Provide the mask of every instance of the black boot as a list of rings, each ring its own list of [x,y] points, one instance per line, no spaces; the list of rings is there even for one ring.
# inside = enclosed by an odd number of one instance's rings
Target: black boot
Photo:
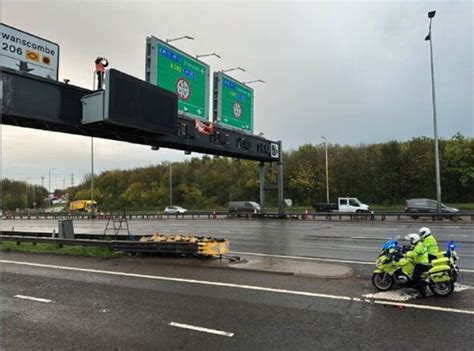
[[[421,284],[418,288],[420,295],[419,297],[421,298],[425,298],[427,297],[427,293],[425,287],[422,285]]]

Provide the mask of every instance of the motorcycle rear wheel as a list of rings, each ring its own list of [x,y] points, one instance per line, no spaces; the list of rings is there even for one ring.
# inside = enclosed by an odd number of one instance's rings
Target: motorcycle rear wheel
[[[386,291],[390,290],[394,283],[394,280],[392,276],[386,273],[374,273],[372,277],[372,282],[376,289],[380,290],[381,291]]]
[[[457,280],[458,274],[457,270],[453,268],[452,271],[451,275],[453,282],[456,282]]]
[[[430,284],[430,288],[435,295],[445,297],[450,295],[454,290],[454,282],[452,281],[449,281],[445,282],[441,282],[437,283],[431,282]]]

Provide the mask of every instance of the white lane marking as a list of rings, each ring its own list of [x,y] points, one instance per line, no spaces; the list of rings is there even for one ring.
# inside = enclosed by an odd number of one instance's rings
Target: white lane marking
[[[458,292],[474,288],[471,286],[465,285],[456,283],[455,286],[454,292]]]
[[[243,252],[234,251],[229,253],[232,253],[230,254],[244,255],[255,256],[268,257],[281,258],[301,260],[318,261],[333,262],[346,263],[350,263],[366,265],[375,265],[375,260],[372,262],[363,261],[347,260],[343,260],[323,258],[308,257],[300,256],[277,255],[257,253]]]
[[[233,333],[222,331],[201,327],[185,324],[173,322],[170,322],[169,325],[172,326],[180,328],[188,329],[192,330],[199,331],[222,336],[231,337],[235,334]]]
[[[417,298],[419,294],[416,290],[408,288],[404,289],[394,290],[390,291],[373,293],[363,295],[364,298],[371,299],[383,300],[398,301],[402,301],[400,302],[412,300]],[[465,290],[472,289],[473,287],[461,284],[456,283],[455,286],[454,292],[460,292]],[[429,291],[426,292],[431,296],[434,294]]]
[[[38,298],[30,296],[22,295],[15,295],[14,297],[22,299],[31,300],[39,302],[43,302],[48,303],[52,302],[52,300],[42,298]]]
[[[72,267],[44,264],[27,262],[4,260],[0,260],[1,263],[28,266],[49,268],[62,270],[82,272],[103,274],[121,276],[141,278],[165,281],[179,282],[203,285],[224,287],[267,292],[286,294],[310,297],[322,298],[360,302],[378,303],[377,300],[363,300],[357,297],[353,297],[309,292],[265,287],[218,282],[190,279],[158,276],[121,272],[100,270]],[[428,309],[436,311],[453,312],[463,314],[474,314],[474,310],[468,310],[444,308],[435,306],[412,304],[405,304],[405,307]]]
[[[383,305],[388,305],[400,307],[412,308],[430,310],[438,311],[443,312],[459,313],[470,314],[474,314],[474,311],[466,310],[462,310],[450,308],[441,307],[428,305],[424,305],[409,303],[400,302],[396,302],[380,300],[371,300],[370,303],[378,304]]]
[[[411,300],[416,298],[418,294],[416,291],[410,291],[403,289],[399,290],[397,290],[382,292],[372,293],[363,295],[364,298],[371,299],[385,300],[396,301],[406,301]]]
[[[0,262],[4,263],[37,267],[50,268],[54,269],[92,273],[142,278],[165,281],[188,283],[204,285],[225,287],[270,292],[298,295],[312,297],[316,297],[340,300],[352,300],[352,297],[326,294],[300,291],[296,291],[284,289],[272,288],[248,285],[200,280],[181,278],[139,274],[133,273],[100,270],[84,268],[61,266],[45,264],[26,262],[4,260],[0,260]]]
[[[302,256],[275,255],[271,254],[256,253],[244,252],[233,251],[229,253],[231,254],[244,255],[255,256],[268,257],[281,258],[301,260],[318,261],[327,262],[346,263],[366,265],[375,265],[375,258],[373,262],[364,261],[350,260],[329,259],[327,258],[308,257]],[[474,270],[470,269],[460,269],[461,272],[466,273],[474,273]]]

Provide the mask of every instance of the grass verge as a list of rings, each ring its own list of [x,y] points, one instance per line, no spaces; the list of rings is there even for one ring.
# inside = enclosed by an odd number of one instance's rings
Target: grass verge
[[[81,256],[103,258],[114,258],[123,256],[123,253],[113,251],[107,248],[100,247],[78,246],[67,246],[59,247],[58,245],[50,244],[39,244],[33,245],[33,243],[23,242],[19,245],[14,242],[7,241],[0,243],[0,250],[4,252],[21,252],[30,253],[49,254],[75,256]]]

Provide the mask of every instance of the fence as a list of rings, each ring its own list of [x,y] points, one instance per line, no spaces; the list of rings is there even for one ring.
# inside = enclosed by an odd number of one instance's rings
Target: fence
[[[461,211],[454,214],[419,213],[389,212],[391,211],[363,213],[315,212],[288,212],[281,214],[277,212],[273,212],[250,214],[239,214],[241,215],[230,214],[225,211],[200,211],[198,212],[187,212],[183,214],[141,213],[109,214],[67,213],[68,212],[48,213],[35,213],[15,212],[4,214],[2,220],[17,219],[76,219],[107,220],[114,217],[117,218],[125,216],[128,219],[159,220],[174,219],[218,219],[238,217],[251,218],[274,218],[291,219],[314,220],[380,220],[384,221],[388,219],[405,220],[429,219],[434,220],[461,218],[468,218],[474,222],[474,211]]]

